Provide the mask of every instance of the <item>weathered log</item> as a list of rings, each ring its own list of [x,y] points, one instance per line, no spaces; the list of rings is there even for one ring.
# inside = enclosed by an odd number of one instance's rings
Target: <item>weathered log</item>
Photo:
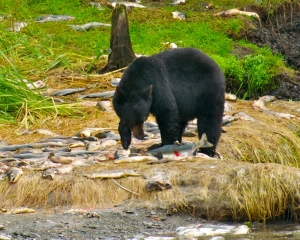
[[[98,72],[98,73],[102,74],[107,72],[116,70],[128,66],[136,57],[133,50],[129,34],[129,26],[128,17],[127,13],[126,6],[118,4],[112,13],[112,24],[111,33],[110,46],[111,52],[108,57],[108,61],[107,65]]]

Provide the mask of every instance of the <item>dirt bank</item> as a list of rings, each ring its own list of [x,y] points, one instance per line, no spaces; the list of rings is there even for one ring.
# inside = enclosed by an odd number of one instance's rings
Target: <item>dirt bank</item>
[[[248,29],[241,35],[249,41],[261,47],[267,46],[271,48],[272,52],[278,54],[282,55],[287,65],[297,72],[287,72],[280,70],[276,73],[275,80],[280,86],[279,88],[269,92],[273,95],[280,99],[299,101],[300,99],[300,73],[299,75],[300,67],[300,21],[300,4],[296,2],[287,2],[283,4],[271,5],[267,8],[258,6],[248,6],[246,11],[252,11],[258,13],[261,19],[261,22],[251,22],[257,27]]]

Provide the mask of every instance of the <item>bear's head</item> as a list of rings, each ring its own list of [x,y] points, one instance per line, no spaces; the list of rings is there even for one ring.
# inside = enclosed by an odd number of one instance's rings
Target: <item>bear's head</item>
[[[125,91],[118,86],[117,87],[113,99],[113,105],[116,113],[120,119],[119,125],[118,129],[121,137],[122,147],[127,150],[131,142],[131,131],[135,137],[140,140],[144,139],[143,124],[148,117],[152,101],[152,92],[153,86],[151,85],[141,90],[129,89]]]

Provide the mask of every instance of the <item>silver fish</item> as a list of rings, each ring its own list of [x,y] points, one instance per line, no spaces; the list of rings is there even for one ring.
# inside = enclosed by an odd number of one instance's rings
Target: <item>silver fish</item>
[[[96,28],[100,27],[105,26],[111,27],[111,24],[102,23],[98,22],[90,22],[92,23],[88,23],[81,25],[70,25],[68,26],[77,31],[86,31]]]
[[[144,122],[144,126],[147,128],[154,127],[158,127],[158,124],[154,122],[148,121],[146,122]]]
[[[6,175],[7,174],[8,179],[10,183],[14,183],[18,181],[18,179],[22,176],[23,172],[22,169],[14,167],[12,167],[7,171]]]
[[[26,22],[14,22],[12,27],[7,29],[8,30],[12,32],[20,32],[21,28],[23,28],[28,25],[27,24]]]
[[[238,117],[229,115],[224,115],[222,119],[222,126],[226,125],[230,123],[239,119]]]
[[[102,130],[104,129],[102,128],[85,128],[81,130],[75,134],[75,136],[80,137],[90,137],[92,133]]]
[[[224,112],[228,112],[232,110],[232,109],[236,109],[235,108],[234,106],[230,104],[226,101],[224,104]]]
[[[175,5],[184,4],[187,2],[184,0],[175,0],[170,4]]]
[[[244,112],[240,111],[241,112],[234,113],[233,116],[235,116],[242,120],[250,121],[255,122],[257,121],[255,119]]]
[[[54,133],[51,131],[47,129],[37,129],[35,130],[29,131],[26,133],[24,130],[23,134],[32,134],[35,133],[43,135],[52,136],[59,136],[58,134]]]
[[[120,135],[113,132],[114,131],[107,130],[106,131],[100,132],[96,134],[95,133],[95,137],[102,139],[107,138],[105,139],[110,139],[118,141],[119,139],[120,141]]]
[[[100,172],[87,174],[83,174],[83,176],[84,176],[91,179],[102,178],[120,178],[130,176],[140,176],[141,174],[130,169],[123,169],[121,170],[116,169],[112,170],[105,170]]]
[[[124,5],[127,7],[133,7],[142,8],[146,8],[146,6],[140,4],[135,2],[124,1],[121,1],[117,2],[113,2],[107,3],[114,8],[115,8],[117,4]]]
[[[184,13],[177,11],[173,12],[172,11],[173,17],[173,18],[177,18],[181,20],[185,20],[186,19],[186,15]]]
[[[118,86],[119,82],[120,82],[121,78],[112,78],[111,81],[111,86],[115,87]]]
[[[205,133],[203,133],[199,142],[190,144],[179,145],[177,144],[169,145],[165,145],[162,147],[156,149],[150,150],[147,151],[147,153],[159,158],[172,157],[192,156],[196,151],[197,149],[202,148],[206,148],[213,147],[213,144],[209,143],[207,139],[207,137]]]
[[[4,152],[7,151],[13,151],[23,148],[32,148],[32,145],[30,144],[17,144],[15,145],[11,145],[0,147],[0,151]]]
[[[88,5],[99,9],[103,9],[100,3],[96,2],[90,2],[88,3],[86,4]]]
[[[235,101],[237,100],[237,96],[233,94],[229,93],[225,93],[225,98],[226,100]]]
[[[38,80],[34,82],[30,83],[28,80],[24,79],[22,80],[25,82],[26,82],[27,87],[31,90],[44,88],[46,86],[45,82],[41,81],[43,80]]]
[[[108,98],[113,97],[113,96],[115,92],[116,91],[105,91],[107,92],[95,93],[88,94],[82,95],[78,95],[78,98]]]
[[[111,101],[107,100],[106,101],[102,100],[104,101],[100,101],[96,104],[97,108],[103,111],[105,111],[112,112],[113,110],[111,106]]]
[[[50,168],[46,170],[42,173],[42,178],[53,180],[56,173],[58,173],[58,170],[55,168]]]
[[[49,94],[52,96],[64,96],[79,92],[85,91],[87,89],[85,88],[69,88],[71,89],[66,89],[60,90],[56,92]]]
[[[36,18],[35,22],[41,23],[48,22],[59,21],[74,20],[72,19],[76,18],[68,15],[54,15],[50,14],[52,15],[39,16],[41,17]]]
[[[158,161],[159,159],[154,156],[150,156],[150,155],[148,156],[137,156],[127,157],[123,157],[119,158],[114,161],[115,164],[126,163],[134,163],[138,162],[153,161]]]

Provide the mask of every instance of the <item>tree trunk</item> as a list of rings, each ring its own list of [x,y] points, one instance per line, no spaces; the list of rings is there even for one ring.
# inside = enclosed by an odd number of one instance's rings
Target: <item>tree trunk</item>
[[[115,8],[112,13],[112,26],[111,33],[110,46],[111,52],[108,57],[108,64],[97,73],[102,74],[107,72],[116,70],[128,66],[136,57],[132,48],[131,42],[129,34],[129,26],[128,17],[127,13],[126,6],[117,4]]]

